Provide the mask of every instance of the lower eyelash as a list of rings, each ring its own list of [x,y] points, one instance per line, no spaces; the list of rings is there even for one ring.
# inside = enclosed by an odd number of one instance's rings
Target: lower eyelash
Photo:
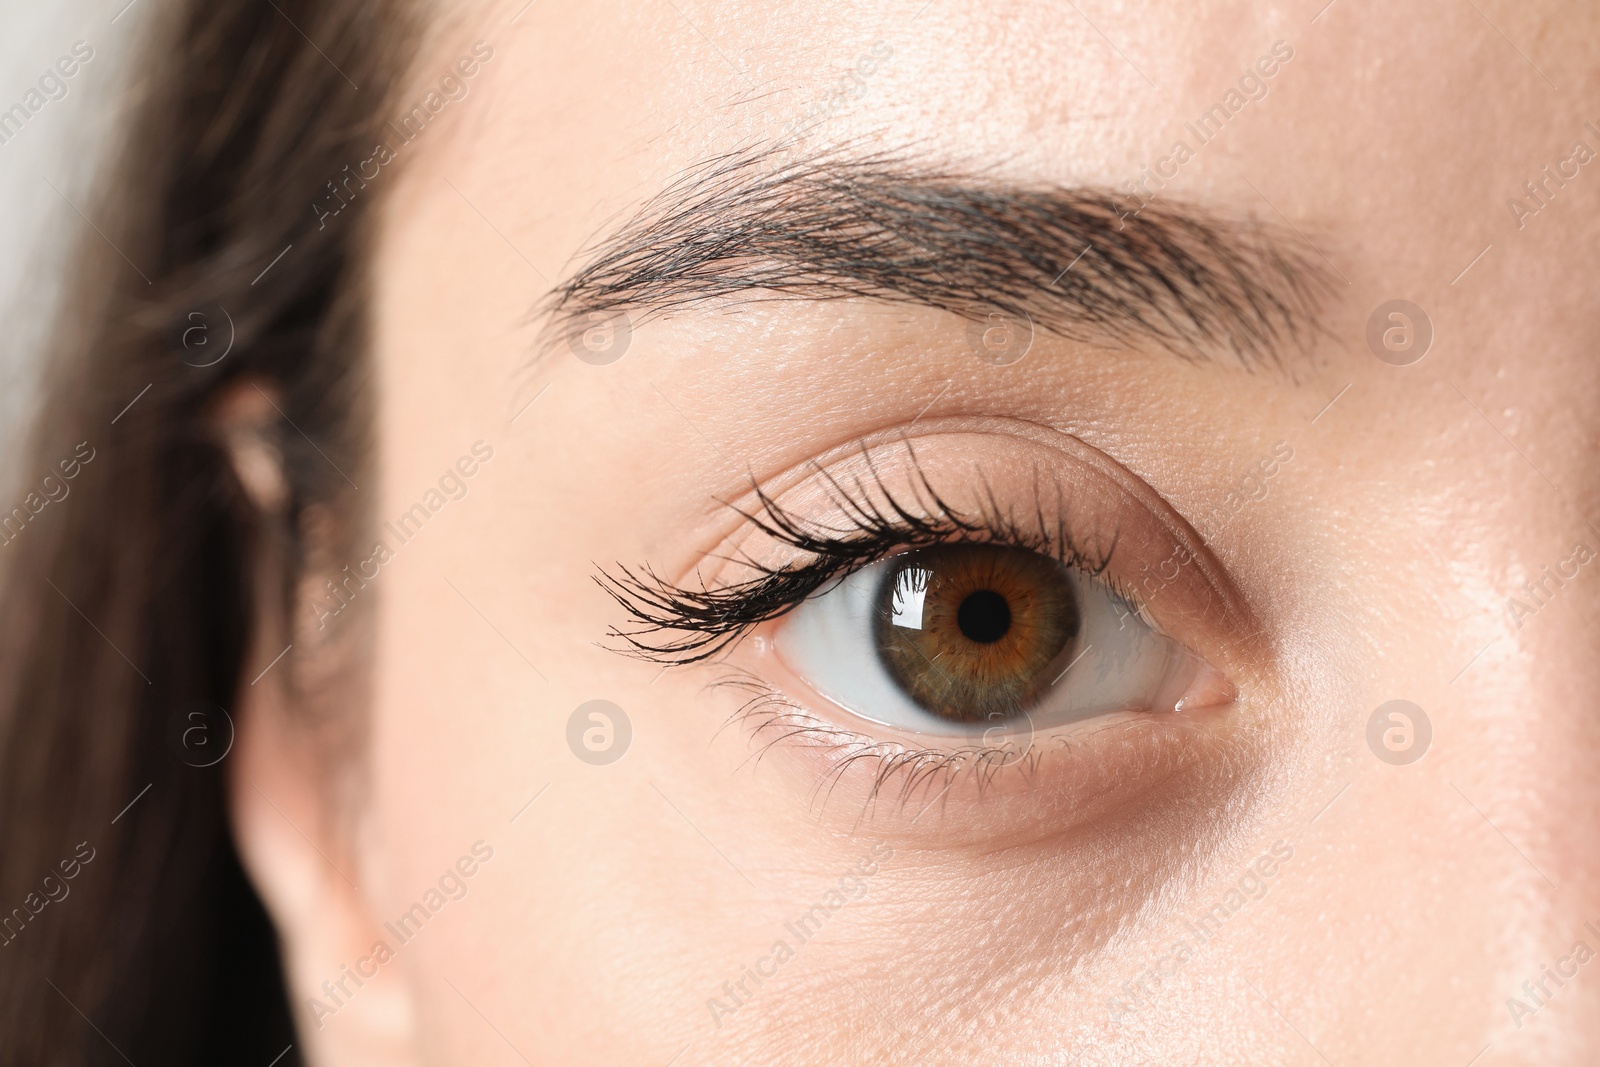
[[[1018,759],[1011,748],[976,745],[942,749],[916,748],[896,742],[879,741],[817,717],[751,671],[740,668],[725,668],[723,676],[709,683],[708,690],[732,689],[751,694],[729,717],[723,728],[737,725],[759,746],[750,758],[757,763],[773,747],[781,743],[801,743],[832,752],[832,765],[818,782],[817,791],[832,790],[847,771],[859,763],[876,761],[878,765],[862,813],[863,819],[891,785],[898,783],[897,811],[902,811],[921,796],[926,810],[949,793],[964,772],[975,776],[980,797],[997,776],[1010,770],[1029,775],[1036,771],[1045,753],[1033,747]],[[1057,744],[1066,745],[1066,738],[1056,738]]]

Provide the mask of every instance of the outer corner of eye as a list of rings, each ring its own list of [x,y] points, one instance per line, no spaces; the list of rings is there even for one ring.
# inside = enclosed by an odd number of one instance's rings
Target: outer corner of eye
[[[1121,712],[1189,712],[1224,707],[1237,693],[1223,673],[1144,621],[1104,581],[1032,549],[998,544],[952,544],[903,552],[868,567],[804,601],[773,633],[773,644],[784,665],[806,686],[859,719],[922,735],[971,736],[1024,721],[1030,730],[1045,729]]]

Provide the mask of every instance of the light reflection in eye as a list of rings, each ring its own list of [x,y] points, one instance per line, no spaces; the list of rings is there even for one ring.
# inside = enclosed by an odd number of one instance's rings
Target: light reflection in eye
[[[894,626],[921,630],[924,604],[930,573],[926,568],[913,565],[904,567],[894,574],[891,621]]]

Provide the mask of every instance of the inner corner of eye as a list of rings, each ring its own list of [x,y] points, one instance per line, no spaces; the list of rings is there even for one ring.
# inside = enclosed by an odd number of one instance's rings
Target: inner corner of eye
[[[871,565],[804,601],[775,633],[774,646],[791,670],[816,693],[861,719],[918,733],[961,734],[1021,721],[1038,728],[1121,711],[1173,711],[1184,697],[1197,672],[1193,655],[1149,625],[1105,581],[1032,549],[1001,544],[946,544],[906,551]]]

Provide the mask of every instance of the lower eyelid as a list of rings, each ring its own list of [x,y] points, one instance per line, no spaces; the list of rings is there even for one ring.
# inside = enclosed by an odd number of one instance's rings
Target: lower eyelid
[[[1140,798],[1215,784],[1208,768],[1224,763],[1240,774],[1260,748],[1213,706],[1161,717],[1130,713],[1035,732],[1030,738],[1017,731],[975,741],[946,737],[940,745],[889,729],[868,731],[847,727],[804,705],[783,688],[788,680],[763,641],[756,640],[743,651],[744,663],[725,665],[711,688],[740,695],[723,731],[743,735],[753,773],[777,774],[810,801],[815,816],[830,824],[937,848],[1000,848],[1076,832],[1094,832],[1092,824]]]

